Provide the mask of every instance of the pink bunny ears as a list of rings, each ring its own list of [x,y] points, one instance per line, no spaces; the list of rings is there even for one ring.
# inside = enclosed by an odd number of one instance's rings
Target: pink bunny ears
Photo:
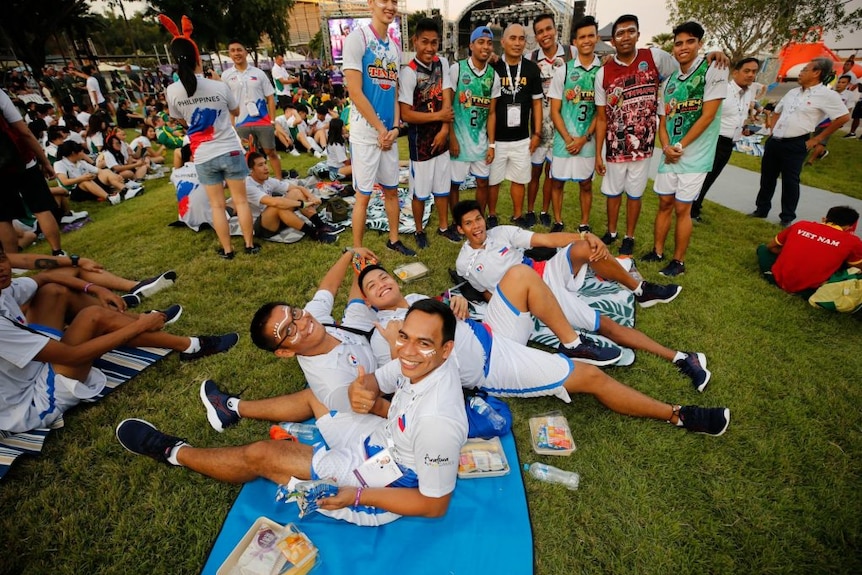
[[[193,31],[193,26],[191,21],[187,16],[183,15],[181,20],[182,28],[182,33],[180,33],[179,29],[174,21],[164,14],[160,14],[159,19],[162,24],[172,35],[174,39],[181,38],[186,39],[194,45],[195,50],[199,52],[196,43],[192,40],[191,35]]]

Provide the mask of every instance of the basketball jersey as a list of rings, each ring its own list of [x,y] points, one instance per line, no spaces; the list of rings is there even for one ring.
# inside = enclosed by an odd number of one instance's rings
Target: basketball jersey
[[[395,128],[395,110],[397,95],[398,70],[400,63],[400,51],[394,40],[387,36],[379,39],[371,26],[363,26],[352,31],[345,42],[344,61],[344,69],[358,69],[363,74],[362,91],[385,128],[389,130]],[[376,144],[378,133],[355,107],[351,106],[350,118],[351,132],[351,139],[361,143]]]
[[[558,43],[557,46],[557,53],[552,61],[545,58],[542,48],[538,48],[531,53],[530,58],[539,67],[543,93],[543,120],[540,146],[548,146],[552,142],[555,132],[553,124],[550,118],[550,105],[548,92],[552,79],[557,68],[561,67],[572,60],[574,47],[570,46],[564,46]]]
[[[605,110],[607,119],[606,142],[607,162],[629,162],[649,158],[652,154],[657,128],[657,97],[660,80],[659,71],[649,49],[638,49],[635,59],[627,66],[620,64],[614,59],[609,60],[604,67],[603,87],[606,94],[606,103]]]
[[[456,160],[466,162],[483,161],[488,151],[487,120],[491,104],[495,70],[487,64],[481,75],[477,75],[466,59],[457,62],[457,81],[453,82],[454,94],[453,102],[454,114],[454,129],[460,148],[460,153]]]
[[[441,59],[435,56],[429,68],[414,59],[406,66],[415,73],[416,79],[413,91],[413,110],[420,112],[437,112],[441,110],[443,105],[443,75],[449,71],[444,70]],[[444,146],[432,152],[433,141],[442,128],[442,121],[418,124],[409,124],[408,133],[409,154],[412,161],[426,161],[440,155],[448,150],[448,139]]]
[[[595,78],[601,67],[594,64],[588,71],[576,60],[571,60],[566,63],[560,111],[567,130],[574,137],[581,137],[587,134],[596,112],[595,101]],[[566,144],[559,132],[555,131],[554,139],[553,156],[563,158],[572,156],[566,149]],[[582,148],[577,156],[588,158],[595,157],[595,140],[591,138]]]

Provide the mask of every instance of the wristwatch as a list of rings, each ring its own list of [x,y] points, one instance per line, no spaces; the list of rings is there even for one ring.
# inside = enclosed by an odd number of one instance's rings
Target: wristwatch
[[[77,268],[79,263],[80,257],[81,256],[75,255],[69,255],[70,258],[72,266]]]
[[[352,246],[346,246],[342,248],[342,254],[344,254],[349,252],[353,252],[354,250]]]

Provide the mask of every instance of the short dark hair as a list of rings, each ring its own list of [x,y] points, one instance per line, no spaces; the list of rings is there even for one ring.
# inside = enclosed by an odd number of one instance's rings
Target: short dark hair
[[[463,218],[466,214],[474,210],[482,211],[479,203],[475,200],[462,200],[456,204],[452,211],[454,220],[456,225],[460,226]]]
[[[417,311],[440,317],[442,321],[442,343],[444,344],[449,341],[454,341],[455,334],[457,323],[455,316],[449,306],[435,299],[428,298],[420,300],[411,305],[405,317],[409,317],[412,312]]]
[[[833,224],[841,226],[851,226],[859,220],[859,213],[854,209],[848,206],[837,206],[829,209],[826,216],[826,221]]]
[[[378,264],[371,264],[362,269],[358,276],[357,280],[357,284],[362,294],[365,295],[364,286],[364,280],[371,271],[378,270],[388,273],[388,271],[382,266]]]
[[[88,75],[93,75],[94,71],[94,66],[90,65],[86,65],[82,67],[82,72]]]
[[[79,143],[71,140],[67,140],[58,146],[57,155],[61,158],[65,158],[82,151],[85,149]]]
[[[277,343],[271,335],[266,329],[266,324],[276,307],[285,305],[290,306],[290,304],[280,301],[275,302],[268,302],[261,306],[255,313],[252,319],[250,327],[250,335],[254,345],[263,350],[273,352]]]
[[[852,82],[853,78],[850,74],[842,74],[842,75],[838,77],[838,81],[839,81],[846,78],[848,81]]]
[[[325,105],[318,105],[316,108],[316,113],[323,115],[327,115],[329,111],[329,108]]]
[[[227,46],[229,46],[233,44],[237,44],[242,45],[243,49],[247,49],[244,42],[241,40],[237,38],[232,38],[227,42]]]
[[[619,25],[620,24],[626,22],[634,22],[639,31],[639,20],[637,16],[630,14],[626,14],[618,17],[613,23],[612,28],[611,35],[614,36]]]
[[[436,21],[430,18],[421,18],[417,23],[414,32],[414,37],[416,37],[423,32],[430,31],[435,32],[439,38],[440,34],[441,36],[439,27]]]
[[[253,151],[255,152],[250,152],[247,156],[247,165],[249,169],[252,169],[257,159],[262,158],[266,159],[265,155],[259,152]]]
[[[546,19],[550,19],[554,24],[556,26],[555,18],[552,14],[548,13],[544,13],[535,17],[533,23],[533,29],[535,33],[537,23],[541,21]]]
[[[737,71],[747,64],[753,62],[757,64],[758,68],[760,67],[760,61],[756,58],[752,57],[748,57],[740,60],[733,65],[733,70]]]
[[[594,26],[598,31],[598,24],[595,18],[591,15],[587,15],[574,24],[572,31],[572,39],[576,38],[577,34],[580,29],[585,27]]]
[[[672,31],[674,38],[681,33],[686,33],[696,38],[700,41],[702,40],[705,33],[704,29],[698,22],[692,21],[687,21],[675,27]]]
[[[65,133],[70,132],[63,126],[53,125],[48,128],[47,133],[47,137],[49,141],[54,140],[58,138],[65,138]]]

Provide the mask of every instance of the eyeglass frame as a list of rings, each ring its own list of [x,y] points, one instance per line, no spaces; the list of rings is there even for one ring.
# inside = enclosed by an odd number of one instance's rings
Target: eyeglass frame
[[[289,333],[292,325],[296,330],[296,322],[307,314],[304,309],[288,305],[282,305],[281,308],[287,308],[290,310],[289,314],[285,311],[285,316],[280,321],[276,323],[273,329],[273,336],[275,340],[278,340],[275,346],[269,350],[273,352],[279,349],[286,340],[293,335],[297,335],[295,330],[293,334]],[[287,328],[284,336],[279,339],[279,333],[287,318],[290,317],[290,321],[287,325]],[[296,314],[297,310],[299,313],[298,317]]]

